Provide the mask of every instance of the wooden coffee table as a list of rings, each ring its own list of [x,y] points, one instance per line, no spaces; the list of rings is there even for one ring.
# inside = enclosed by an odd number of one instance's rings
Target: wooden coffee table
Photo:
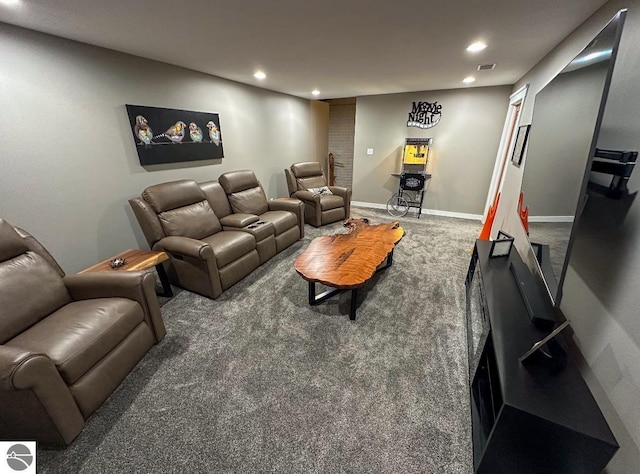
[[[348,229],[348,233],[317,237],[309,246],[294,262],[294,268],[309,284],[309,305],[316,305],[339,292],[351,289],[350,320],[356,320],[357,290],[367,282],[374,274],[391,266],[393,262],[393,250],[404,235],[404,231],[398,222],[374,225],[369,225],[368,219],[348,219],[344,224]],[[319,283],[333,288],[316,296],[315,283]]]
[[[98,272],[131,271],[142,271],[147,270],[155,266],[163,289],[163,293],[159,293],[160,296],[165,296],[169,297],[173,296],[170,284],[162,263],[170,258],[165,252],[134,249],[129,249],[79,272],[79,273]],[[119,267],[112,268],[110,262],[117,258],[121,258],[125,260],[125,264]]]

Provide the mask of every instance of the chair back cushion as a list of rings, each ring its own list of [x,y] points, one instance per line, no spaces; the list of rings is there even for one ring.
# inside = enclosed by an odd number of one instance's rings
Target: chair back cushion
[[[297,185],[295,176],[294,176],[292,171],[288,168],[284,169],[288,189],[289,195],[290,197],[294,193],[299,190]]]
[[[21,238],[8,223],[0,220],[0,254],[3,258],[0,262],[0,344],[4,343],[63,306],[71,302],[71,298],[63,283],[61,275],[40,255],[23,247],[23,251],[13,257],[5,258],[18,251]]]
[[[219,181],[227,194],[229,202],[234,213],[243,213],[260,215],[268,211],[268,201],[259,181],[251,170],[242,170],[226,173],[220,176]]]
[[[182,236],[200,240],[223,229],[202,190],[194,180],[182,180],[150,186],[143,192],[142,197],[156,212],[161,225],[167,236]]]
[[[297,186],[297,190],[308,190],[311,188],[319,188],[327,185],[321,166],[319,162],[304,162],[291,165],[291,170],[296,179]]]
[[[222,230],[222,226],[211,208],[207,199],[190,205],[163,212],[158,215],[161,224],[167,236],[181,236],[199,240],[214,234]]]
[[[28,250],[32,251],[41,256],[45,259],[50,266],[56,270],[61,277],[65,277],[65,273],[56,260],[40,242],[28,232],[18,227],[14,227],[15,230],[21,238],[24,243],[28,248]]]
[[[11,259],[27,251],[28,249],[27,245],[11,224],[0,218],[0,263]]]
[[[149,203],[140,196],[129,199],[129,203],[148,243],[149,248],[154,248],[154,245],[160,240],[167,236],[166,235],[155,210]]]
[[[179,180],[150,186],[145,189],[142,194],[143,199],[151,205],[157,213],[178,208],[201,201],[205,199],[204,195],[202,191],[195,181],[191,180]]]
[[[218,181],[209,181],[207,182],[198,183],[215,214],[220,219],[234,213],[228,201],[226,193]]]

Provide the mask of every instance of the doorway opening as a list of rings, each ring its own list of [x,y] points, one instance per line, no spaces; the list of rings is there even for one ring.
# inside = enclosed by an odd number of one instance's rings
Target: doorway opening
[[[517,131],[522,108],[528,89],[528,83],[510,96],[509,107],[499,147],[492,177],[483,214],[483,222],[485,221],[489,209],[495,202],[498,195],[502,190],[507,168],[510,162],[509,158],[513,150],[515,143],[515,135]]]

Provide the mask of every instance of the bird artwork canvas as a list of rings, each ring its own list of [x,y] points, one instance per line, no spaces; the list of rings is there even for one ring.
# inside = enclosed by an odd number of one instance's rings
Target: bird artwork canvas
[[[214,113],[133,105],[126,106],[139,160],[142,166],[167,163],[178,162],[222,159],[224,155],[219,115]]]

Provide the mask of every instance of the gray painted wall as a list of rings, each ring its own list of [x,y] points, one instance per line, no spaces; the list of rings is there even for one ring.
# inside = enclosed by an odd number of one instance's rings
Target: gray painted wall
[[[573,339],[586,360],[585,375],[621,446],[606,472],[617,473],[638,472],[640,464],[640,401],[640,318],[637,311],[640,306],[639,286],[640,251],[638,247],[640,236],[636,231],[625,260],[619,266],[618,279],[626,284],[612,289],[613,293],[600,300],[570,265],[566,276],[562,308],[572,315]],[[637,46],[640,42],[640,0],[611,0],[560,44],[514,86],[514,91],[526,83],[531,84],[520,123],[528,123],[531,119],[533,97],[543,87],[599,32],[620,8],[629,8],[598,143],[599,147],[608,148],[640,150],[640,95],[638,91],[638,78],[640,74],[640,59],[637,53]],[[522,179],[521,169],[509,166],[494,229],[502,227],[516,237],[516,245],[522,254],[528,249],[525,235],[515,210]],[[629,189],[640,189],[640,173],[635,170]],[[640,210],[635,207],[628,219],[631,223],[640,219]]]
[[[249,168],[254,170],[269,197],[287,196],[283,169],[295,161],[323,159],[327,153],[328,105],[321,104],[228,81],[192,71],[22,29],[0,23],[0,129],[4,131],[0,144],[0,216],[36,235],[49,249],[67,272],[75,272],[127,248],[147,247],[127,201],[149,185],[178,179],[213,180],[226,171]],[[125,108],[126,103],[220,113],[225,155],[223,160],[158,166],[144,170],[139,164]]]
[[[484,206],[504,120],[506,116],[511,86],[461,89],[359,97],[357,99],[354,153],[353,201],[385,204],[391,195],[398,190],[399,179],[390,175],[400,170],[402,150],[405,138],[433,137],[434,141],[430,154],[429,171],[434,176],[428,183],[423,208],[431,210],[480,215]],[[438,102],[442,107],[442,120],[435,127],[425,130],[407,126],[408,115],[414,101]],[[366,155],[367,148],[374,148],[374,155]]]

